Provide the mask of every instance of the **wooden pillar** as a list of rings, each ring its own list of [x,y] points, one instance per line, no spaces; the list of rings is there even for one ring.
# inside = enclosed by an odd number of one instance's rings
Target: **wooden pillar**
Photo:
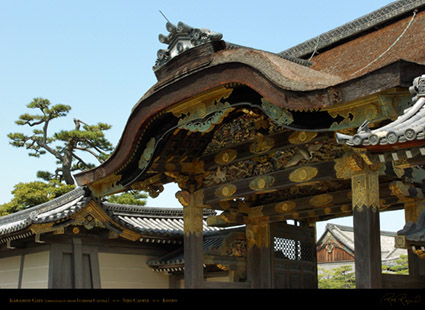
[[[353,213],[354,235],[355,259],[356,288],[379,288],[382,286],[381,273],[381,258],[380,235],[379,210],[379,182],[378,173],[367,168],[357,173],[352,176],[352,195]]]
[[[183,205],[184,227],[184,280],[185,288],[202,288],[203,284],[203,253],[202,249],[203,245],[203,213],[202,204],[193,192],[182,191],[177,194],[179,200]]]
[[[425,202],[419,201],[413,198],[408,198],[404,200],[405,219],[406,223],[411,222],[415,223],[416,222],[421,211],[425,206]],[[425,260],[418,257],[418,255],[414,254],[411,248],[408,248],[408,261],[409,275],[414,276],[425,276]]]
[[[247,253],[247,276],[252,288],[273,288],[272,277],[272,264],[273,246],[270,234],[270,223],[267,221],[251,221],[246,227]]]
[[[73,249],[73,256],[72,254],[73,259],[74,281],[74,288],[84,288],[83,275],[83,259],[82,244],[82,240],[78,238],[74,238],[72,239]]]

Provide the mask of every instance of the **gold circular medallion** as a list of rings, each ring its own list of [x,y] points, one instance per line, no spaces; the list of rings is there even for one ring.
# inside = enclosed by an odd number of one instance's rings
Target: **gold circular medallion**
[[[265,187],[266,183],[266,182],[262,177],[258,182],[257,184],[259,189],[263,189]]]
[[[229,188],[227,187],[223,187],[222,190],[222,195],[224,196],[228,196],[229,194]]]

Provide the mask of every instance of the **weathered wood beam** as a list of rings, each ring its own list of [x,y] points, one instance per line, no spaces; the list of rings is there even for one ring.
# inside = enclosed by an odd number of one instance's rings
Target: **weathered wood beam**
[[[293,219],[318,219],[332,215],[339,214],[342,216],[347,216],[352,214],[352,209],[351,205],[352,199],[352,194],[351,189],[342,190],[284,201],[279,201],[261,205],[250,205],[247,203],[232,201],[228,201],[220,202],[210,207],[225,211],[219,215],[208,218],[208,224],[212,226],[218,226],[241,225],[246,223],[246,216],[268,217],[271,222],[275,222]],[[398,182],[389,182],[380,184],[379,189],[380,195],[379,208],[383,210],[398,208],[403,208],[403,198],[422,198],[423,194],[421,189],[409,184]]]
[[[271,223],[276,222],[280,222],[288,220],[310,220],[315,222],[325,220],[329,218],[342,217],[352,215],[352,207],[348,204],[343,204],[339,205],[333,205],[321,208],[309,209],[279,214],[273,214],[266,217]],[[222,227],[241,225],[246,224],[246,216],[236,211],[233,212],[229,211],[223,211],[220,215],[207,217],[207,222],[209,226]],[[392,209],[390,210],[403,209],[403,204],[399,202],[397,198],[393,197],[384,202],[383,209],[384,210]]]
[[[230,200],[239,197],[245,197],[249,195],[265,193],[292,186],[306,184],[313,182],[331,180],[337,179],[336,172],[334,168],[336,161],[326,161],[328,162],[313,163],[309,165],[304,165],[300,167],[296,167],[280,170],[264,175],[256,176],[214,186],[199,190],[203,192],[204,200],[204,205],[212,205],[224,200]]]
[[[314,195],[293,199],[277,201],[266,204],[259,204],[255,202],[246,202],[239,200],[223,200],[213,204],[209,204],[209,208],[217,210],[226,210],[231,209],[248,212],[249,208],[262,207],[264,215],[267,216],[277,213],[281,213],[295,209],[298,210],[308,209],[312,207],[318,208],[324,206],[347,204],[351,204],[351,188]],[[422,189],[414,186],[411,184],[406,184],[400,181],[380,183],[380,199],[387,199],[392,196],[396,199],[396,197],[403,196],[413,198],[422,198],[423,196]]]
[[[269,135],[263,135],[258,132],[256,139],[242,143],[228,146],[222,149],[200,157],[201,161],[205,162],[205,170],[212,170],[221,165],[225,165],[253,158],[270,154],[275,152],[293,148],[309,143],[312,143],[334,137],[331,133],[302,132],[292,131],[290,132],[280,132]]]
[[[333,137],[328,133],[304,132],[281,132],[269,135],[263,135],[258,133],[256,138],[243,143],[228,146],[215,152],[204,155],[191,162],[186,162],[187,157],[175,156],[170,155],[168,158],[157,158],[148,171],[151,173],[166,172],[181,172],[186,173],[199,174],[209,170],[213,170],[220,166],[236,163],[242,161],[255,158],[262,157],[275,153],[277,151],[283,151],[288,149],[300,147],[305,144],[326,140]]]
[[[375,149],[371,149],[369,152],[374,159],[374,161],[383,163],[388,162],[403,162],[408,166],[415,166],[421,164],[425,162],[425,148],[423,145],[423,141],[417,139],[413,145],[412,142],[406,142],[400,145],[396,148],[391,149],[389,147],[393,147],[393,145],[389,145],[388,148],[390,149],[384,149],[380,150],[379,148]]]
[[[405,165],[404,161],[396,161],[386,162],[383,168],[379,170],[380,176],[386,176],[391,177],[397,179],[407,179],[411,183],[422,184],[425,179],[425,169],[421,167]]]

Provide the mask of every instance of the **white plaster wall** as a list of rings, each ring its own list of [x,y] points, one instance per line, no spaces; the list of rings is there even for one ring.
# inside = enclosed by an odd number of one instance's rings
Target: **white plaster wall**
[[[21,260],[21,256],[16,256],[12,257],[2,258],[0,260],[0,288],[18,288],[19,272]]]
[[[48,280],[49,268],[50,252],[48,251],[25,255],[24,262],[22,282],[22,288],[48,288]]]
[[[106,253],[98,253],[101,288],[169,288],[169,277],[163,273],[153,271],[146,263],[151,257],[143,255]]]

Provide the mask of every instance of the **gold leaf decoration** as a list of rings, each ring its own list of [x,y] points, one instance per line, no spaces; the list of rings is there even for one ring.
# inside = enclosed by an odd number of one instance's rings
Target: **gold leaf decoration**
[[[229,150],[225,150],[216,155],[214,159],[215,162],[220,165],[224,165],[229,163],[233,161],[237,156],[237,151],[232,149],[227,149]]]
[[[296,206],[296,203],[291,201],[286,201],[284,202],[278,203],[275,207],[275,211],[279,212],[280,213],[284,213],[292,211]]]
[[[226,198],[232,196],[236,191],[236,186],[232,184],[225,184],[216,189],[215,193],[216,197],[222,198]]]
[[[312,132],[298,131],[294,131],[289,137],[289,142],[292,144],[300,144],[309,142],[317,136],[317,132]]]
[[[311,167],[301,167],[292,172],[289,176],[290,181],[297,183],[304,182],[308,181],[312,179],[316,176],[318,172],[317,168]]]
[[[262,177],[257,177],[257,178],[250,182],[249,187],[253,190],[257,191],[261,191],[266,189],[272,186],[275,180],[272,176],[260,176]]]
[[[319,195],[313,196],[309,201],[309,202],[312,206],[319,207],[325,206],[332,202],[333,200],[333,196],[329,194],[321,194]]]
[[[267,137],[265,137],[261,134],[257,133],[257,138],[255,142],[250,145],[250,149],[249,147],[251,153],[258,154],[263,153],[268,151],[273,147],[275,142],[273,138]]]

